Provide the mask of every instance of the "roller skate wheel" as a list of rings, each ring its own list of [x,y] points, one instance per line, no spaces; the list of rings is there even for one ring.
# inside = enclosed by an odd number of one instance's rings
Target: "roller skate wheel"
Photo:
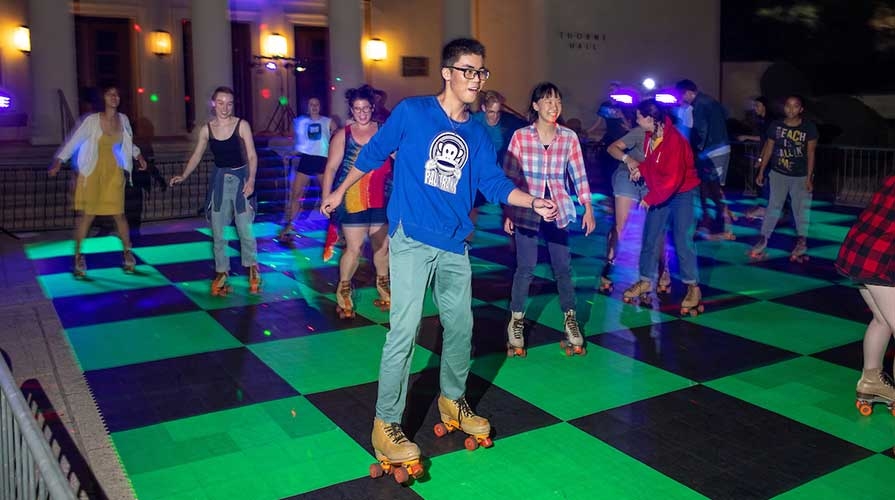
[[[478,441],[472,436],[468,436],[464,441],[464,445],[467,450],[472,451],[476,450],[478,447]]]
[[[629,297],[623,297],[623,302],[629,304],[631,304],[633,301],[633,299]]]
[[[384,475],[384,471],[380,463],[375,463],[370,465],[369,470],[370,477],[375,479],[380,477]]]
[[[567,357],[571,357],[573,354],[573,350],[571,347],[567,346],[566,348],[565,346],[565,353]]]
[[[863,403],[859,403],[858,409],[860,414],[863,416],[870,416],[873,412],[872,406],[871,404]]]
[[[446,426],[442,423],[439,423],[434,425],[433,431],[437,438],[438,437],[442,437],[448,434],[448,430]]]
[[[480,442],[481,446],[485,448],[489,448],[493,446],[493,442],[491,438],[489,437],[485,437],[480,440]]]
[[[585,347],[581,346],[579,346],[574,349],[576,355],[585,356],[587,352]]]
[[[406,468],[402,466],[403,467],[398,467],[394,468],[393,473],[394,478],[397,483],[401,484],[406,483],[409,479],[409,474]]]
[[[423,467],[421,463],[416,463],[409,466],[409,472],[411,476],[415,478],[419,478],[423,476],[424,472],[425,472]]]

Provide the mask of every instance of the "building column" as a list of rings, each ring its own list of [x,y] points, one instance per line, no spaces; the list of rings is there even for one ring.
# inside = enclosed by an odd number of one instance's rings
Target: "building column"
[[[443,10],[442,16],[443,40],[445,44],[448,42],[457,38],[468,38],[473,36],[472,29],[472,11],[471,0],[451,0],[442,2]]]
[[[329,0],[328,13],[330,60],[332,79],[330,101],[333,101],[333,96],[340,98],[347,89],[357,87],[364,83],[364,71],[361,55],[361,40],[364,27],[363,4],[362,0]]]
[[[191,0],[192,42],[194,78],[194,95],[196,106],[196,122],[199,126],[205,121],[214,89],[220,86],[232,86],[232,54],[229,4],[229,0]]]
[[[32,101],[30,121],[31,125],[31,143],[35,145],[59,144],[65,140],[59,99],[57,91],[61,90],[75,119],[77,119],[78,105],[74,18],[69,8],[69,0],[28,0],[28,15],[32,49],[30,54]]]

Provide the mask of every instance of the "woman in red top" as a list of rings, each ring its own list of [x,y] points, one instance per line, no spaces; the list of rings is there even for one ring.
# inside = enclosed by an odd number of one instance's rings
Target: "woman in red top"
[[[658,259],[669,217],[672,221],[672,233],[682,282],[688,285],[688,291],[681,305],[681,314],[695,315],[703,309],[701,302],[701,291],[698,285],[698,270],[693,235],[695,225],[694,214],[694,202],[700,182],[695,169],[693,155],[688,142],[675,128],[668,113],[653,98],[640,102],[636,113],[638,125],[646,131],[644,147],[645,159],[633,172],[634,176],[642,175],[645,180],[648,190],[640,205],[648,210],[644,224],[639,268],[640,280],[624,292],[623,299],[629,303],[639,296],[641,302],[648,303],[658,272]]]
[[[895,334],[895,176],[890,176],[884,181],[884,185],[873,197],[870,204],[862,213],[847,235],[840,250],[835,266],[839,272],[862,285],[860,292],[873,314],[864,336],[863,345],[864,363],[861,377],[857,385],[857,406],[863,415],[870,415],[873,402],[885,402],[891,409],[895,403],[895,387],[890,376],[881,367],[890,338]]]

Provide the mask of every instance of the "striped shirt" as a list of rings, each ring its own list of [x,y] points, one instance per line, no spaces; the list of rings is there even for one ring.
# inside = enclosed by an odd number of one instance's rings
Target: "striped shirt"
[[[508,148],[504,163],[505,172],[518,188],[536,197],[545,197],[549,192],[549,197],[557,204],[558,212],[556,223],[562,229],[575,220],[577,215],[572,198],[566,183],[566,173],[570,177],[579,201],[584,206],[590,203],[591,195],[581,148],[577,134],[568,128],[557,124],[553,141],[545,149],[534,124],[517,130],[513,135]],[[542,218],[530,208],[510,207],[507,212],[515,226],[538,231]]]

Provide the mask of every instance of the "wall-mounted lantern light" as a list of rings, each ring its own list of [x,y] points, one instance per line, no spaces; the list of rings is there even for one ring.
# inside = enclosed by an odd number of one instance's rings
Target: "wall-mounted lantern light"
[[[272,33],[266,37],[264,47],[264,56],[272,58],[285,58],[287,54],[287,42],[285,37],[277,33]]]
[[[157,56],[161,57],[166,55],[170,55],[172,51],[172,42],[171,35],[169,32],[161,30],[155,30],[150,33],[148,41],[151,52]]]
[[[20,26],[13,32],[13,44],[15,48],[27,54],[31,52],[30,32],[29,28],[25,26]]]
[[[372,38],[366,42],[366,54],[368,58],[374,61],[381,61],[386,59],[387,55],[387,45],[385,41],[377,38]]]

